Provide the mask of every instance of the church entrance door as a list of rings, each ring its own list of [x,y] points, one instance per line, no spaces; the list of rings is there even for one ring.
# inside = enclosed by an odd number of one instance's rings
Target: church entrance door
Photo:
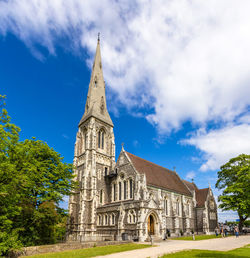
[[[151,214],[148,218],[148,234],[153,235],[155,234],[154,227],[154,218]]]

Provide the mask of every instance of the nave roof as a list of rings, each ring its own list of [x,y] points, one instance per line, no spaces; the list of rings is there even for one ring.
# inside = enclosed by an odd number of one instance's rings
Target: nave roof
[[[166,189],[167,190],[186,195],[191,196],[191,193],[187,187],[182,181],[181,179],[175,171],[172,171],[168,169],[146,160],[132,154],[128,152],[126,152],[137,172],[141,173],[146,175],[147,184],[153,186]]]

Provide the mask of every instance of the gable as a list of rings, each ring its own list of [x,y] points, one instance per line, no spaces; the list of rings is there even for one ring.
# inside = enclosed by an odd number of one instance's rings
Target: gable
[[[127,154],[124,150],[121,150],[121,151],[118,158],[116,163],[115,168],[118,174],[120,174],[122,173],[127,176],[133,176],[137,174],[137,173]]]
[[[205,202],[207,198],[209,192],[209,188],[206,188],[202,189],[198,189],[195,191],[196,195],[197,208],[198,207],[203,207],[205,206]]]
[[[128,158],[126,156],[124,151],[121,151],[117,161],[117,164],[116,165],[120,167],[121,166],[128,164],[129,162]]]

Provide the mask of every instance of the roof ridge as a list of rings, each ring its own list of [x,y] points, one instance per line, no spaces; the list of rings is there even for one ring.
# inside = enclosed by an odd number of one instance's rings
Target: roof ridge
[[[185,179],[183,179],[181,180],[187,183],[191,184],[197,189],[199,189],[195,183],[193,182],[191,182]]]
[[[197,189],[197,191],[204,190],[209,190],[209,188],[204,188],[200,189]]]
[[[134,156],[142,160],[150,163],[164,169],[172,173],[176,172],[175,173],[177,172],[175,171],[173,171],[169,169],[164,167],[152,162],[142,158],[133,154],[129,152],[125,151],[126,152],[129,154]]]

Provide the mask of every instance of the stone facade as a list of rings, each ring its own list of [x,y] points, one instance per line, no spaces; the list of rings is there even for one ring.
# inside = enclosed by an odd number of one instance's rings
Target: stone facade
[[[177,173],[164,168],[135,156],[122,149],[116,163],[115,160],[115,142],[113,130],[113,125],[106,106],[105,85],[103,78],[99,39],[92,71],[84,114],[80,122],[76,138],[74,161],[76,179],[79,184],[78,189],[70,196],[69,205],[69,212],[70,216],[67,227],[67,239],[71,241],[134,240],[145,241],[152,235],[156,238],[164,238],[167,232],[176,235],[180,233],[188,233],[194,230],[207,233],[214,231],[217,224],[217,211],[211,188],[206,191],[197,188],[195,184],[181,180]]]

